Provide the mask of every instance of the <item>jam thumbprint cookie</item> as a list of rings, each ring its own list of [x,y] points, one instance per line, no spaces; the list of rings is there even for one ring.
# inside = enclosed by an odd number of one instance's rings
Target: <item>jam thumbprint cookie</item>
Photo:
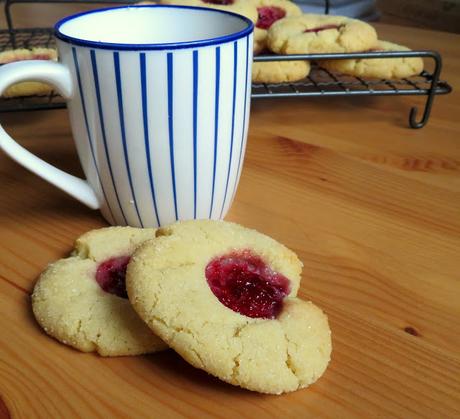
[[[267,42],[269,49],[276,53],[283,54],[331,53],[356,52],[372,49],[377,44],[377,35],[375,29],[370,25],[362,21],[346,17],[338,16],[307,14],[300,16],[286,18],[278,21],[273,24],[268,31]]]
[[[316,381],[324,372],[330,359],[331,349],[331,335],[326,315],[314,304],[295,298],[299,287],[302,264],[293,251],[265,235],[232,223],[206,220],[181,222],[158,230],[156,239],[140,246],[134,254],[127,270],[126,284],[130,302],[136,311],[152,330],[189,363],[231,384],[262,393],[279,394],[305,387]]]
[[[128,300],[125,285],[126,268],[132,254],[138,245],[155,237],[155,229],[141,229],[126,227],[110,227],[88,232],[76,240],[75,248],[71,256],[53,263],[41,274],[32,294],[32,306],[35,317],[45,332],[59,341],[84,352],[96,352],[104,356],[134,355],[159,351],[168,347],[161,339],[154,335],[133,310]]]

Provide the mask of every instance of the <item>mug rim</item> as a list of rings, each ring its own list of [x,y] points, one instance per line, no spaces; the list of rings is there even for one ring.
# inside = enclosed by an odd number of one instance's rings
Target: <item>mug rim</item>
[[[74,14],[61,19],[54,26],[54,36],[58,39],[67,43],[79,46],[90,47],[100,49],[137,51],[142,50],[166,50],[208,46],[226,43],[242,38],[250,34],[254,29],[254,25],[252,21],[246,17],[230,11],[196,6],[148,4],[150,5],[132,5],[101,8]],[[114,43],[88,40],[77,37],[66,35],[60,31],[61,26],[67,22],[85,15],[93,14],[112,10],[127,9],[136,9],[138,8],[156,8],[187,9],[202,10],[208,12],[230,15],[239,19],[246,23],[247,27],[237,32],[221,36],[199,40],[167,43],[146,43],[142,44],[128,43]]]

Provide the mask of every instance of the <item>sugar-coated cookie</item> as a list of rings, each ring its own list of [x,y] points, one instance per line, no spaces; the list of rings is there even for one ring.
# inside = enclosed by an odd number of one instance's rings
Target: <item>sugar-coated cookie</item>
[[[294,3],[288,0],[253,0],[253,2],[257,8],[258,16],[254,31],[254,53],[260,53],[266,46],[266,40],[268,32],[267,30],[277,21],[285,17],[300,16],[302,13],[301,9]]]
[[[377,35],[375,29],[370,25],[362,21],[346,17],[325,15],[305,14],[301,16],[289,17],[278,21],[273,24],[268,31],[267,42],[269,49],[276,53],[285,54],[324,53],[331,53],[352,52],[368,50],[374,47],[377,41]]]
[[[297,390],[316,381],[327,368],[331,351],[331,338],[327,318],[321,310],[311,303],[295,298],[299,285],[302,264],[294,253],[276,241],[260,233],[232,223],[210,220],[182,222],[160,229],[155,240],[141,245],[135,253],[128,267],[126,281],[128,295],[133,307],[150,328],[154,331],[189,363],[231,384],[259,392],[275,394]]]
[[[322,66],[331,71],[361,77],[392,79],[399,79],[414,76],[420,74],[424,68],[423,59],[419,57],[405,57],[403,58],[388,58],[366,59],[327,60],[321,62]],[[376,45],[371,51],[410,51],[410,48],[393,43],[379,40]]]
[[[88,232],[76,240],[73,256],[52,263],[41,275],[32,293],[32,306],[35,317],[46,333],[63,343],[85,352],[96,352],[104,356],[134,355],[166,349],[166,344],[151,332],[132,308],[127,298],[124,282],[126,267],[131,255],[139,244],[155,237],[155,229],[140,229],[128,227],[110,227]]]
[[[251,20],[251,21],[256,22],[258,17],[257,13],[257,9],[251,0],[160,0],[160,4],[173,5],[177,5],[194,6],[205,7],[223,10],[236,13],[244,16]]]
[[[5,64],[19,61],[32,60],[57,60],[57,50],[53,48],[40,48],[27,49],[16,49],[0,52],[0,64]],[[52,87],[46,84],[39,82],[21,82],[23,83],[18,83],[8,88],[2,95],[4,97],[9,98],[25,96],[40,95],[48,95],[53,91]]]
[[[258,62],[254,62],[252,66],[252,83],[280,83],[297,81],[307,77],[310,71],[310,63],[307,61],[300,61],[278,61]]]

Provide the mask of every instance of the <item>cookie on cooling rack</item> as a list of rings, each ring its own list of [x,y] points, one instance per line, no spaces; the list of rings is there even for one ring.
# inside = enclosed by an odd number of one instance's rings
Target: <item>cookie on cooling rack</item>
[[[321,61],[320,65],[331,71],[349,75],[367,78],[400,79],[418,75],[423,71],[423,59],[419,57],[406,57],[402,58],[387,58],[365,59],[328,60]],[[369,51],[377,52],[378,51],[411,51],[407,47],[386,41],[379,40],[374,48]]]
[[[134,254],[127,271],[127,291],[133,307],[150,328],[191,364],[231,384],[263,393],[279,394],[305,387],[317,380],[324,372],[330,359],[331,339],[327,318],[321,310],[311,303],[295,298],[299,285],[302,264],[294,253],[278,242],[256,231],[231,223],[207,220],[182,222],[160,229],[155,240],[144,244]]]
[[[253,0],[254,3],[257,9],[258,17],[254,31],[254,53],[257,54],[266,48],[266,40],[269,28],[277,21],[285,17],[300,16],[302,13],[301,9],[295,4],[288,0]]]
[[[6,64],[19,61],[32,60],[57,60],[57,50],[52,48],[38,48],[26,49],[16,49],[0,52],[0,64]],[[38,95],[48,95],[53,91],[52,87],[46,84],[39,82],[21,82],[9,87],[2,95],[3,97],[8,98]]]
[[[57,50],[52,48],[45,48],[37,47],[30,49],[24,49],[26,48],[8,50],[0,52],[0,64],[5,64],[18,61],[31,60],[57,60]]]
[[[267,45],[271,51],[280,54],[334,53],[354,52],[372,49],[376,45],[377,39],[377,35],[375,29],[370,25],[362,21],[340,16],[335,16],[311,14],[305,14],[301,16],[290,17],[282,19],[276,22],[270,27],[267,37]]]
[[[261,54],[270,53],[266,45],[268,30],[275,22],[286,17],[293,16],[298,16],[302,14],[301,9],[295,4],[287,0],[254,0],[258,13],[258,18],[254,32],[254,54]],[[253,83],[280,83],[297,81],[306,77],[310,71],[310,64],[306,61],[269,61],[267,62],[254,62],[252,68],[252,79]]]
[[[126,267],[132,254],[138,245],[155,237],[155,229],[140,229],[128,227],[112,227],[91,231],[77,239],[72,256],[53,263],[41,274],[32,294],[32,306],[35,317],[46,333],[63,343],[85,352],[96,352],[104,356],[134,355],[153,352],[166,349],[166,344],[159,338],[153,334],[137,315],[128,301],[124,282]]]
[[[252,66],[252,83],[281,83],[298,81],[308,76],[310,72],[310,62],[302,60],[300,61],[278,61],[254,62]]]
[[[244,16],[250,19],[251,21],[256,22],[258,17],[256,8],[252,1],[253,0],[160,0],[160,4],[173,5],[177,5],[194,6],[205,7],[223,10],[236,13]]]

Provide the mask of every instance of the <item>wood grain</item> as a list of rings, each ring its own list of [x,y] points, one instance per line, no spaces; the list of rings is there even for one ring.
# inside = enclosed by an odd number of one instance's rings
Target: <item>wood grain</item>
[[[456,93],[437,98],[429,126],[418,131],[407,129],[407,111],[417,100],[412,98],[322,99],[253,102],[249,142],[241,184],[228,218],[271,235],[295,250],[305,264],[300,295],[319,304],[329,316],[333,335],[333,359],[325,375],[312,388],[279,397],[260,395],[229,386],[189,366],[171,351],[153,356],[106,359],[68,349],[43,334],[31,316],[29,296],[38,275],[48,263],[67,254],[75,238],[87,230],[105,225],[102,218],[0,154],[0,417],[26,418],[75,417],[290,417],[359,418],[364,417],[405,418],[460,418],[460,276],[460,95]],[[1,114],[1,123],[28,149],[65,170],[81,175],[65,111]],[[460,84],[460,36],[379,25],[381,36],[417,47],[440,49],[445,59],[444,77],[457,89]]]

